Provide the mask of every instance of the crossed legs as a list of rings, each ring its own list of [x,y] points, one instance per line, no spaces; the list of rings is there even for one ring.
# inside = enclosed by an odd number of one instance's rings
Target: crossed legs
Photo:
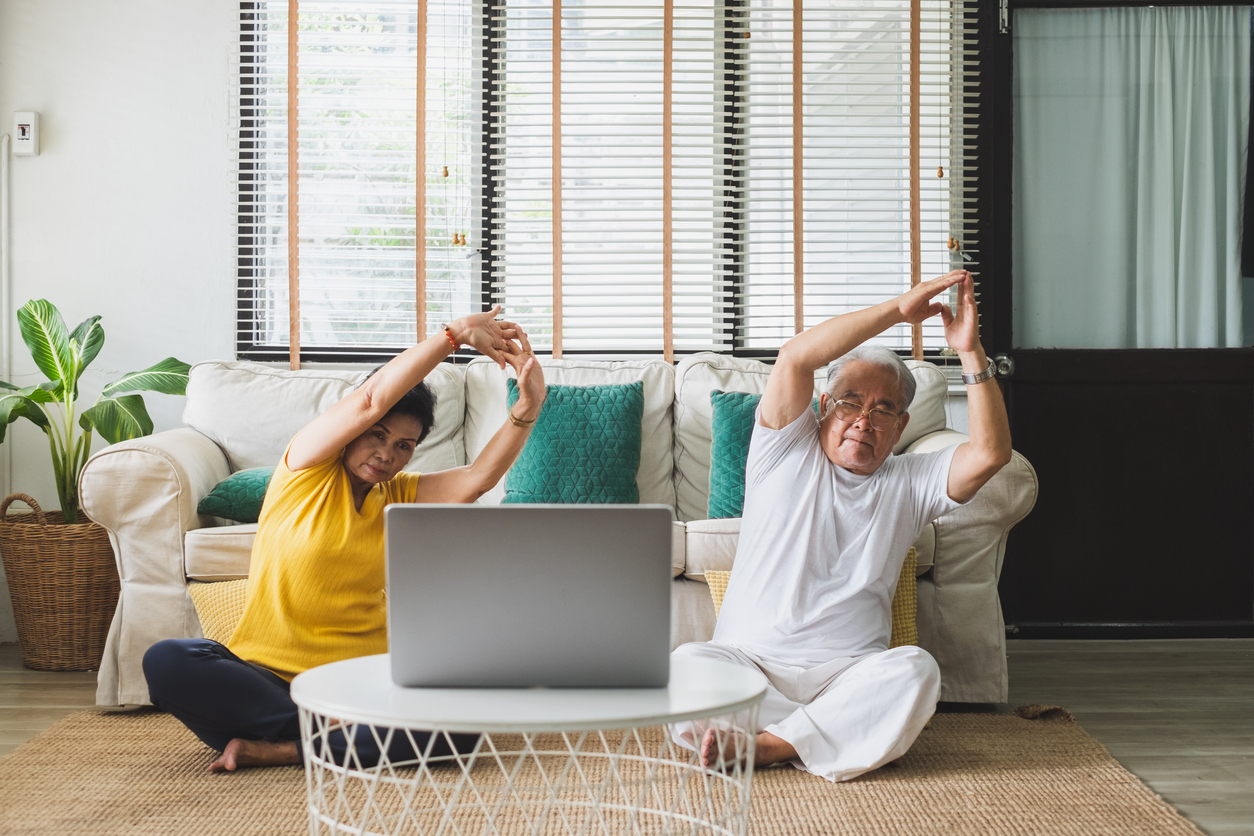
[[[759,710],[759,727],[755,742],[755,765],[762,766],[785,761],[832,781],[846,781],[904,756],[934,711],[939,689],[939,669],[930,655],[919,647],[901,647],[856,658],[838,660],[810,669],[769,664],[733,647],[708,642],[685,644],[673,653],[720,659],[758,670],[768,678],[767,694]],[[726,734],[695,722],[672,725],[671,734],[678,744],[702,753],[703,764],[713,766],[734,756],[735,742]]]
[[[173,639],[155,643],[144,656],[143,664],[153,704],[183,722],[201,741],[222,754],[210,766],[211,771],[229,771],[248,766],[295,764],[301,763],[299,713],[289,694],[290,684],[272,672],[239,658],[222,644],[204,639]],[[443,734],[431,744],[429,732],[415,732],[412,736],[417,747],[436,757],[472,750],[479,735],[451,734],[453,748]],[[379,745],[367,726],[358,726],[352,742],[358,759],[364,767],[377,763],[381,756]],[[417,755],[405,734],[394,734],[387,753],[393,762],[416,759]],[[343,731],[334,731],[328,736],[332,757],[343,763],[348,747]]]

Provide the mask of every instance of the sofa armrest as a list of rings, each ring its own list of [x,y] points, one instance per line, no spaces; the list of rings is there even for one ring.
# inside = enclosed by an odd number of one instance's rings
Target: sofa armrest
[[[213,441],[193,429],[181,428],[110,446],[91,457],[83,468],[79,483],[80,504],[86,515],[109,531],[122,586],[98,677],[97,703],[103,705],[149,704],[148,688],[142,672],[142,656],[156,640],[201,636],[199,622],[187,592],[184,567],[184,534],[210,522],[196,513],[198,501],[231,473],[227,458]]]
[[[929,583],[919,584],[920,615],[920,643],[934,654],[944,674],[940,700],[964,702],[1004,702],[1008,697],[1004,624],[997,589],[1009,531],[1030,512],[1037,498],[1038,484],[1035,471],[1025,457],[1015,451],[1010,462],[987,483],[971,501],[936,520],[934,564]],[[911,445],[907,452],[926,453],[968,440],[966,435],[948,429],[927,435]],[[1001,670],[996,682],[988,672]]]

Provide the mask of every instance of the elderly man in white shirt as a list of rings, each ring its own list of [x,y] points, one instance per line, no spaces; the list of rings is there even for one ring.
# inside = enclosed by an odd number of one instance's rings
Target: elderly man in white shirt
[[[941,678],[935,660],[920,647],[889,648],[892,598],[906,552],[928,523],[967,501],[1011,459],[1011,442],[1005,406],[980,341],[972,277],[961,270],[919,285],[894,300],[825,321],[782,346],[757,411],[747,462],[744,512],[735,564],[712,641],[684,644],[674,654],[723,659],[761,671],[769,681],[755,742],[755,766],[785,762],[835,782],[851,779],[903,756],[934,712]],[[969,442],[929,454],[890,455],[908,422],[915,382],[908,368],[891,350],[862,344],[896,324],[918,322],[940,314],[948,343],[958,353],[968,387]],[[722,766],[745,747],[699,722],[676,724],[670,732],[681,745],[700,751],[704,765]],[[811,408],[814,371],[830,363],[828,389],[820,398],[818,418]],[[957,288],[957,312],[933,299],[951,287]]]

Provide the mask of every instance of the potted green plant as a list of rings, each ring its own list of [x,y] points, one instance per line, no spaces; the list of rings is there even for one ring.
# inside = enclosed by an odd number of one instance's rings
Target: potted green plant
[[[118,594],[118,579],[107,531],[94,523],[79,520],[77,487],[79,475],[91,452],[93,433],[112,444],[150,434],[154,426],[138,390],[184,395],[189,366],[171,356],[144,370],[127,374],[107,385],[89,408],[79,410],[79,383],[83,373],[103,347],[105,335],[98,316],[90,317],[70,332],[57,308],[46,300],[32,300],[17,311],[20,333],[38,369],[48,380],[23,389],[0,380],[0,442],[4,441],[8,425],[22,417],[38,426],[48,437],[60,511],[46,513],[26,494],[13,494],[0,505],[0,544],[24,661],[28,667],[49,670],[81,670],[97,668]],[[8,515],[9,504],[19,500],[31,505],[34,513]]]

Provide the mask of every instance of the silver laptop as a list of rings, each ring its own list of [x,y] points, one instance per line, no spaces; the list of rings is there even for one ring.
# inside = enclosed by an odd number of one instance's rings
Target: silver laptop
[[[669,675],[671,511],[666,505],[444,505],[394,504],[385,509],[389,645],[393,682],[410,687],[666,687]]]

